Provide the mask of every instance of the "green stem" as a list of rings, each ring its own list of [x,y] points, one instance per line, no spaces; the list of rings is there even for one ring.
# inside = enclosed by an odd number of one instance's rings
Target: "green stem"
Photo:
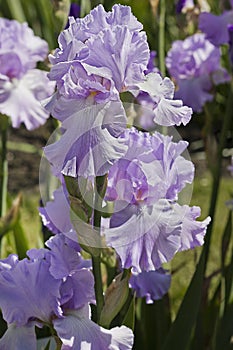
[[[160,0],[160,5],[159,24],[159,67],[162,77],[164,77],[166,69],[165,68],[165,23],[166,5],[166,0]]]
[[[221,177],[222,156],[222,152],[225,146],[227,134],[228,130],[229,130],[232,119],[233,112],[232,111],[233,105],[232,100],[233,102],[233,80],[231,83],[230,90],[227,103],[226,110],[221,131],[220,137],[217,154],[216,165],[213,172],[213,180],[211,197],[209,211],[209,215],[212,219],[207,229],[207,232],[205,238],[205,245],[203,250],[203,254],[205,254],[205,269],[208,259],[210,243],[214,222],[216,208],[218,196],[219,188]]]
[[[104,304],[103,287],[102,283],[101,260],[101,249],[99,249],[97,255],[93,256],[92,257],[92,264],[95,283],[96,309],[97,307],[97,322],[99,322],[101,312]],[[96,177],[96,193],[95,197],[94,218],[94,227],[99,233],[100,235],[101,218],[101,214],[102,198],[103,198],[106,187],[106,177],[104,176],[98,176],[100,177]]]
[[[7,152],[7,137],[8,121],[8,117],[3,115],[0,115],[0,122],[1,142],[1,150],[0,171],[0,217],[4,216],[6,214],[7,208],[7,193],[8,173]]]

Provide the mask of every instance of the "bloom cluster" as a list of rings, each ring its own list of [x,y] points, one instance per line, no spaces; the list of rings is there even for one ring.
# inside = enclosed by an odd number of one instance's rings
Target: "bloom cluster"
[[[39,126],[45,122],[49,114],[42,106],[40,102],[43,99],[50,96],[54,90],[54,84],[47,79],[47,72],[35,68],[38,61],[42,61],[47,57],[48,51],[48,46],[46,42],[40,38],[34,35],[32,30],[28,27],[26,23],[21,24],[14,20],[0,18],[0,112],[10,117],[12,122],[12,126],[18,128],[23,122],[27,129],[31,130]]]
[[[90,264],[89,260],[83,260],[79,252],[79,246],[60,233],[45,243],[49,249],[33,249],[27,252],[28,258],[19,261],[17,255],[10,255],[7,259],[0,261],[0,286],[1,292],[0,303],[3,316],[9,325],[7,330],[0,342],[1,350],[12,349],[37,350],[35,326],[40,327],[45,325],[53,328],[62,342],[62,349],[83,349],[83,344],[95,344],[95,349],[101,350],[106,349],[120,349],[124,350],[132,348],[133,338],[132,331],[123,326],[114,328],[109,331],[99,326],[90,319],[90,303],[95,303],[93,275],[90,270]]]
[[[192,109],[184,105],[182,100],[174,99],[175,87],[170,78],[164,78],[150,64],[150,53],[145,33],[128,6],[115,5],[111,12],[106,12],[101,4],[82,19],[69,18],[69,27],[59,35],[59,47],[49,58],[52,65],[49,77],[52,82],[56,82],[56,92],[46,102],[46,109],[61,122],[61,135],[59,140],[45,147],[45,154],[51,165],[53,174],[61,181],[61,187],[54,192],[54,200],[39,209],[43,222],[55,235],[46,244],[48,249],[32,250],[27,253],[29,258],[19,261],[15,255],[1,262],[0,287],[4,292],[0,297],[0,306],[9,327],[0,344],[4,350],[9,343],[14,344],[27,334],[24,340],[24,349],[35,349],[34,326],[50,325],[62,344],[61,349],[82,349],[86,348],[127,350],[133,347],[133,335],[131,330],[123,326],[107,330],[91,321],[88,309],[90,303],[95,303],[91,262],[82,259],[80,247],[85,248],[82,238],[86,237],[85,244],[101,253],[101,247],[111,247],[116,253],[118,270],[126,269],[130,271],[129,286],[136,291],[137,297],[145,297],[148,303],[160,298],[167,292],[170,284],[170,277],[163,269],[163,264],[171,260],[177,252],[202,245],[210,218],[201,222],[196,220],[200,215],[200,208],[178,204],[178,196],[185,186],[193,182],[194,170],[193,164],[182,156],[188,145],[185,141],[174,142],[172,137],[156,132],[152,133],[142,132],[133,127],[127,128],[128,122],[126,109],[121,96],[127,91],[136,99],[149,98],[151,121],[156,125],[168,126],[186,124],[191,120]],[[85,188],[72,193],[65,185],[64,177],[79,182],[84,180]],[[108,215],[96,221],[96,217],[105,207]],[[71,201],[76,204],[72,208],[76,215],[76,220],[70,218]],[[99,194],[98,179],[104,180]],[[8,307],[12,296],[17,302]],[[41,287],[48,297],[41,297]],[[91,238],[96,233],[100,241]],[[92,249],[86,250],[92,254]]]

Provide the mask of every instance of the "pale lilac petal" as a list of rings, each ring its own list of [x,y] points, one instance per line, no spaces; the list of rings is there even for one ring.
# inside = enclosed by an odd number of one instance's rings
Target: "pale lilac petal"
[[[48,112],[43,108],[40,102],[43,99],[51,95],[54,89],[54,83],[50,82],[47,77],[47,73],[36,69],[28,71],[20,80],[8,80],[2,81],[0,78],[0,109],[1,113],[8,115],[11,117],[13,127],[18,128],[22,122],[24,123],[27,129],[30,130],[34,129],[45,123],[45,122],[49,116]]]
[[[162,98],[155,109],[154,112],[155,115],[154,122],[160,125],[167,126],[177,125],[178,126],[182,124],[185,125],[191,120],[192,114],[192,109],[186,106],[183,106],[183,104],[182,100],[170,100],[163,98]]]
[[[204,244],[204,237],[206,233],[207,227],[212,218],[208,217],[203,221],[195,221],[200,216],[201,212],[200,208],[195,206],[194,207],[190,207],[186,205],[180,207],[177,203],[174,207],[175,212],[179,216],[182,221],[181,240],[181,245],[179,250],[181,251],[195,248],[196,246],[200,246]]]
[[[20,23],[15,20],[11,20],[3,18],[0,18],[0,38],[1,43],[0,50],[0,55],[10,53],[15,53],[19,58],[21,62],[24,72],[28,70],[36,67],[37,61],[42,61],[46,58],[48,51],[48,44],[44,40],[37,36],[35,36],[31,28],[29,28],[27,23]]]
[[[106,240],[107,244],[115,249],[121,260],[122,268],[128,268],[132,267],[138,272],[144,270],[148,271],[160,268],[162,263],[167,262],[172,259],[176,252],[179,250],[180,244],[181,222],[179,217],[175,213],[168,201],[162,199],[152,206],[141,206],[136,213],[132,215],[130,219],[120,226],[104,230]]]
[[[121,104],[117,102],[101,106],[97,105],[75,114],[64,121],[62,126],[66,131],[56,143],[50,145],[45,148],[45,155],[49,161],[56,170],[57,174],[63,173],[65,175],[76,177],[79,175],[84,177],[104,175],[115,161],[123,156],[127,149],[125,142],[122,138],[117,138],[117,132],[119,136],[124,129],[126,121],[125,113]],[[85,113],[85,119],[83,116]]]
[[[174,92],[174,85],[170,79],[166,77],[167,78],[162,79],[160,75],[156,73],[149,73],[146,77],[145,81],[137,85],[141,91],[143,91],[149,94],[155,104],[153,109],[154,115],[154,122],[161,125],[167,126],[184,124],[185,125],[190,121],[192,114],[192,109],[186,106],[183,106],[183,102],[180,100],[173,100]]]
[[[69,313],[62,319],[57,319],[53,321],[54,327],[63,343],[62,350],[74,349],[77,350],[90,350],[92,347],[96,350],[128,350],[132,349],[133,343],[133,332],[128,328],[124,326],[114,328],[110,330],[105,329],[93,322],[84,315],[83,314],[82,310],[74,312]]]
[[[32,318],[36,318],[42,321],[48,322],[52,314],[60,315],[61,311],[59,307],[58,299],[60,295],[59,290],[61,282],[52,277],[49,272],[49,264],[44,260],[31,261],[24,259],[10,270],[1,272],[0,277],[0,306],[5,320],[9,323],[15,322],[17,325],[24,326]]]
[[[34,326],[23,326],[19,327],[12,323],[12,324],[9,325],[7,330],[3,336],[0,340],[0,349],[3,350],[36,350],[36,336]]]
[[[123,27],[117,27],[115,31],[109,30],[104,30],[101,36],[90,38],[87,44],[90,50],[90,54],[86,60],[86,63],[100,68],[104,66],[108,68],[112,72],[113,80],[117,89],[119,92],[124,91],[139,82],[143,80],[143,73],[146,69],[149,58],[149,50],[145,33],[133,33],[125,26]]]
[[[138,273],[133,272],[131,276],[129,281],[130,287],[134,289],[138,298],[146,297],[146,303],[149,304],[156,300],[161,299],[168,291],[170,287],[171,281],[171,275],[165,273],[164,269],[160,269],[155,271],[145,271]]]
[[[217,46],[219,46],[223,44],[228,43],[229,39],[228,30],[227,25],[233,23],[233,11],[226,11],[226,12],[218,16],[215,15],[210,13],[206,12],[201,13],[199,17],[199,29],[204,33],[205,33],[207,39],[213,44]]]

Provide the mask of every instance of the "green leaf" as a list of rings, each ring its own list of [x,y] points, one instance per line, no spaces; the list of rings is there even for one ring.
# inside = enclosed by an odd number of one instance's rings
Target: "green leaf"
[[[0,218],[0,237],[1,237],[8,232],[13,229],[14,225],[15,225],[19,218],[19,211],[22,200],[22,196],[20,193],[15,200],[13,202],[11,207],[8,212],[4,217]]]
[[[49,350],[50,346],[51,340],[49,340],[45,348],[43,349],[45,350]]]
[[[197,267],[187,291],[182,302],[175,320],[171,327],[162,350],[181,350],[179,349],[185,350],[190,342],[194,325],[197,318],[199,308],[201,300],[202,292],[202,286],[204,273],[205,261],[205,251],[203,250]]]
[[[122,325],[124,325],[129,328],[133,330],[134,332],[135,322],[135,295],[132,299],[127,312],[124,318]]]
[[[22,259],[26,257],[26,253],[29,248],[30,248],[28,239],[23,229],[19,220],[18,220],[14,226],[13,231],[15,242],[17,253],[20,259]]]
[[[128,283],[129,279],[129,275],[128,270],[125,277],[123,272],[116,276],[116,278],[115,278],[107,289],[105,295],[104,301],[104,305],[100,316],[100,325],[104,326],[105,328],[109,328],[111,322],[120,311],[124,305],[127,299],[129,292],[129,288]]]

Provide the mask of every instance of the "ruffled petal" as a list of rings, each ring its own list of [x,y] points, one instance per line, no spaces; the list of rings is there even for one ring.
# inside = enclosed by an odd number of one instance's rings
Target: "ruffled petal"
[[[68,313],[63,319],[58,319],[53,321],[54,327],[63,343],[62,350],[66,350],[70,349],[77,350],[90,350],[92,347],[96,350],[128,350],[132,349],[133,343],[133,332],[128,328],[124,326],[114,328],[110,330],[107,330],[99,326],[93,322],[84,315],[83,314],[82,310]]]
[[[190,207],[186,205],[180,207],[177,203],[174,207],[175,212],[179,216],[182,221],[181,240],[181,245],[179,250],[181,251],[194,248],[200,246],[204,244],[204,237],[206,233],[207,227],[212,218],[208,217],[203,221],[197,221],[196,219],[200,216],[201,212],[200,208],[195,206],[194,207]]]
[[[0,112],[11,117],[13,127],[18,128],[22,122],[24,123],[27,129],[30,130],[34,129],[45,123],[45,122],[49,116],[48,112],[43,108],[40,102],[43,99],[51,95],[54,89],[54,83],[49,81],[47,77],[47,73],[36,69],[27,72],[20,80],[10,81],[11,80],[4,81],[0,80]]]
[[[102,230],[104,231],[107,244],[115,249],[121,260],[122,268],[128,268],[133,267],[137,272],[153,270],[160,268],[162,264],[171,260],[180,247],[181,221],[179,217],[175,213],[168,201],[162,199],[152,206],[143,206],[135,213],[123,224],[117,227]]]

